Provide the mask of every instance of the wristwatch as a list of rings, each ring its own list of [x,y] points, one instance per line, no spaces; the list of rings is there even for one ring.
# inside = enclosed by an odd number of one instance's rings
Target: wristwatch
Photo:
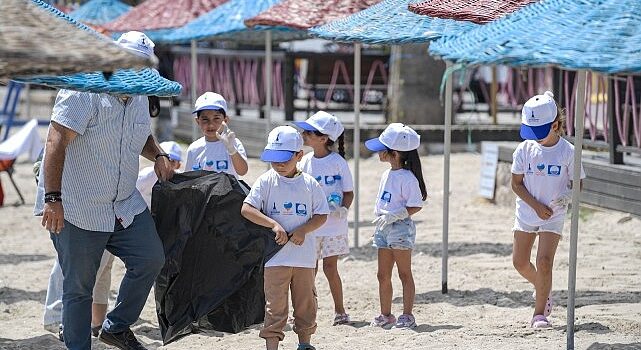
[[[168,154],[163,152],[159,153],[154,157],[155,162],[156,161],[157,161],[159,157],[165,157],[169,160],[171,160]]]

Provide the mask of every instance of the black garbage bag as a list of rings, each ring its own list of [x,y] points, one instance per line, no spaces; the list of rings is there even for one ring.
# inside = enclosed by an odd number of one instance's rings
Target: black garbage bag
[[[163,343],[166,344],[193,331],[193,323],[205,318],[207,324],[219,331],[236,333],[253,324],[262,322],[264,315],[263,264],[281,248],[274,241],[274,235],[270,229],[252,223],[241,216],[240,209],[250,187],[227,174],[202,171],[194,171],[175,175],[171,181],[156,184],[153,189],[152,202],[152,212],[158,233],[163,243],[166,259],[165,264],[155,283],[156,307]]]

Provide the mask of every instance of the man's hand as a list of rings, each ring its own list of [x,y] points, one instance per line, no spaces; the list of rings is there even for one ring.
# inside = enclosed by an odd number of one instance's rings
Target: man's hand
[[[227,151],[230,156],[237,153],[236,144],[235,139],[236,141],[236,136],[234,132],[230,130],[225,122],[223,122],[220,131],[219,129],[216,133],[217,138],[225,145]]]
[[[292,243],[299,246],[303,244],[305,240],[305,233],[299,230],[295,230],[292,234],[292,236],[290,239]]]
[[[533,208],[535,211],[538,217],[545,220],[549,219],[552,215],[553,214],[553,210],[547,206],[542,204],[543,203],[539,203],[539,205],[538,205]]]
[[[288,240],[288,237],[287,233],[281,225],[277,223],[276,222],[272,228],[272,230],[275,234],[275,240],[277,244],[282,245],[286,244]]]
[[[168,158],[163,156],[157,158],[154,164],[154,170],[159,180],[162,182],[166,181],[172,178],[174,174],[174,170]]]
[[[42,226],[52,233],[59,234],[64,226],[64,211],[63,207],[62,202],[55,202],[51,203],[45,203],[44,205],[42,221],[41,222]]]

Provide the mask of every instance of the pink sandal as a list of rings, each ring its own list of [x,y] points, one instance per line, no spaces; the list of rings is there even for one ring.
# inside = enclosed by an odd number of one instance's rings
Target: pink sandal
[[[534,328],[550,328],[551,324],[548,320],[544,315],[535,315],[532,320],[531,323],[531,327]]]

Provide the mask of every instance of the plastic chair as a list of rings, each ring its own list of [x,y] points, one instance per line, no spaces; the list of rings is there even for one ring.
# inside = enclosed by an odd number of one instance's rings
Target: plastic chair
[[[2,107],[2,110],[0,110],[0,132],[3,132],[0,138],[0,142],[5,141],[8,137],[10,128],[12,127],[14,120],[17,106],[19,101],[20,93],[24,85],[24,84],[13,81],[9,81],[7,88],[7,93],[5,96]]]
[[[16,159],[13,159],[9,160],[0,160],[0,172],[5,172],[7,173],[12,184],[20,199],[22,205],[26,204],[25,203],[25,200],[12,176],[14,171],[13,166],[14,163]],[[0,195],[2,192],[2,190],[0,186]],[[2,202],[0,200],[0,206],[2,206]],[[0,185],[1,187],[1,182]]]

